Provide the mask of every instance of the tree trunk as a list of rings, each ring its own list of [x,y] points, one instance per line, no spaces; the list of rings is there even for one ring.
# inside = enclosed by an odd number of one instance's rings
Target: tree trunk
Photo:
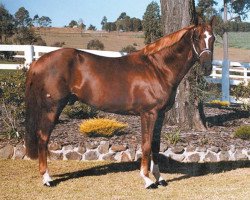
[[[192,84],[195,82],[191,80],[201,80],[195,76],[199,74],[197,66],[194,66],[184,78],[180,84],[177,91],[174,107],[166,113],[166,123],[178,125],[182,129],[190,129],[205,130],[203,106],[199,101],[199,98],[192,93],[191,89],[193,88]],[[169,34],[190,25],[194,23],[196,19],[195,8],[194,0],[161,0],[162,19],[164,30],[164,34]]]

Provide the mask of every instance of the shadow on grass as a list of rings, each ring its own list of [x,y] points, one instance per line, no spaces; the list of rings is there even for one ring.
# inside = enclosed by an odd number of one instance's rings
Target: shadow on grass
[[[159,161],[160,171],[163,173],[174,173],[183,174],[183,176],[166,181],[171,182],[181,180],[196,176],[203,176],[211,173],[215,173],[214,174],[232,170],[245,167],[250,167],[250,161],[231,161],[211,163],[183,163],[170,159],[161,154]],[[138,178],[139,175],[140,162],[135,162],[112,163],[105,165],[77,171],[62,174],[54,175],[55,179],[52,183],[53,186],[56,186],[62,182],[73,179],[76,179],[88,176],[96,176],[105,175],[111,173],[126,172],[138,170]]]

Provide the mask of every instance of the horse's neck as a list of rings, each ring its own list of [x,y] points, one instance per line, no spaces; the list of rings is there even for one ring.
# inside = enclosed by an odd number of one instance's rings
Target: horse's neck
[[[171,47],[163,49],[154,55],[155,61],[161,69],[166,76],[170,76],[169,75],[170,72],[172,77],[172,81],[174,85],[178,85],[183,78],[187,73],[192,66],[194,65],[195,61],[194,55],[192,49],[192,44],[190,38],[190,34],[186,34],[178,43]],[[165,78],[169,79],[169,77]]]

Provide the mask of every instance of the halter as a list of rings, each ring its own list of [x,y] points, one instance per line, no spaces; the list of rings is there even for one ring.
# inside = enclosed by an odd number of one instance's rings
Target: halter
[[[195,46],[194,43],[194,42],[192,42],[193,44],[192,45],[195,52],[198,58],[200,58],[203,53],[207,52],[208,53],[212,53],[211,50],[210,50],[206,48],[202,49],[200,53],[197,52],[199,51],[197,51]]]
[[[206,48],[202,49],[200,53],[199,54],[194,44],[193,37],[191,37],[193,49],[195,52],[198,58],[200,58],[202,54],[207,52],[207,53],[211,54],[212,53],[210,49]]]

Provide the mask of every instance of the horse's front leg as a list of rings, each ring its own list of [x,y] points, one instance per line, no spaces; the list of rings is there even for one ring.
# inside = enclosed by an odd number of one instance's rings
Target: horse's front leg
[[[152,156],[150,169],[156,180],[156,185],[167,186],[167,182],[162,178],[160,174],[158,162],[159,158],[160,144],[161,132],[165,116],[165,112],[161,111],[158,114],[153,133],[152,148]]]
[[[149,189],[153,189],[158,187],[157,186],[149,177],[149,160],[151,152],[151,148],[153,132],[154,127],[156,119],[157,119],[157,112],[153,111],[152,112],[148,112],[141,114],[141,121],[142,141],[142,154],[141,167],[140,174],[143,179],[145,182],[145,188]]]

